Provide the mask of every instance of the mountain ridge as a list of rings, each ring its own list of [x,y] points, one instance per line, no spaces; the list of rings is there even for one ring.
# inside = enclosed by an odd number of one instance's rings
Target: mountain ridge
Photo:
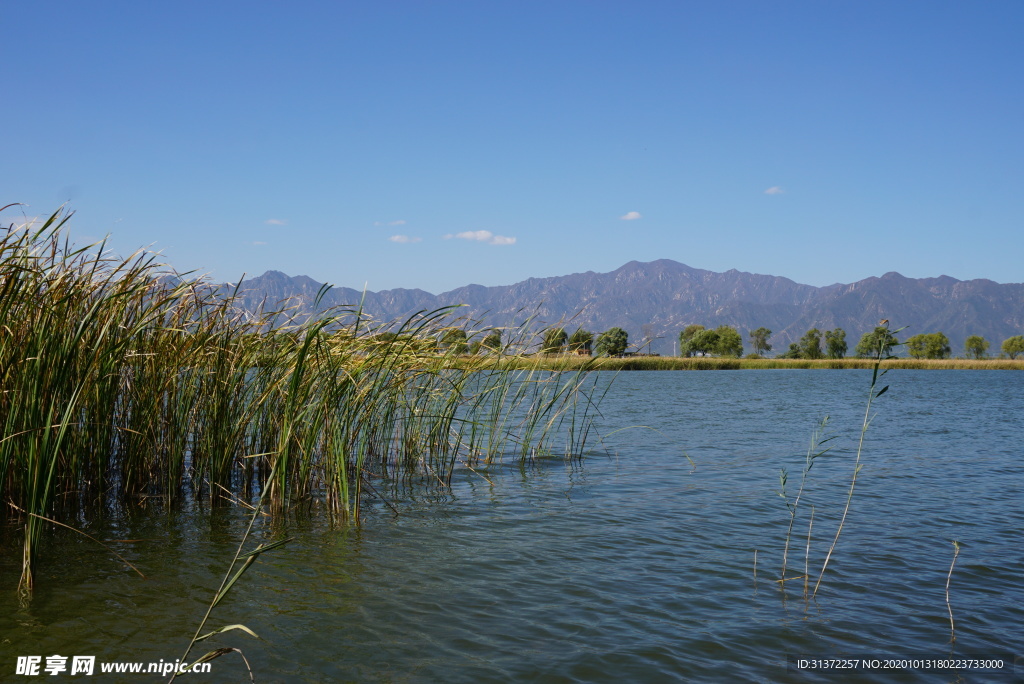
[[[424,290],[401,288],[367,292],[345,287],[333,287],[313,306],[322,284],[307,275],[293,276],[272,270],[237,285],[242,306],[250,310],[285,302],[303,314],[341,305],[359,306],[379,320],[392,320],[450,305],[466,305],[460,313],[471,319],[485,318],[487,326],[517,325],[531,315],[549,325],[561,321],[574,330],[578,326],[597,332],[616,326],[626,329],[634,345],[644,338],[659,338],[650,345],[653,352],[672,353],[680,329],[694,322],[710,327],[726,324],[738,328],[746,343],[748,330],[764,326],[774,331],[770,340],[776,353],[782,352],[811,328],[844,328],[851,352],[862,334],[874,328],[880,319],[889,319],[895,327],[908,326],[902,336],[938,331],[948,335],[954,355],[963,353],[964,340],[970,335],[984,335],[995,353],[1003,339],[1024,333],[1024,283],[1001,284],[987,279],[961,280],[945,275],[914,280],[894,271],[853,282],[818,287],[799,283],[785,277],[731,270],[722,273],[696,268],[668,259],[647,262],[631,261],[608,273],[586,272],[541,278],[532,277],[509,285],[489,286],[470,284],[434,295]]]

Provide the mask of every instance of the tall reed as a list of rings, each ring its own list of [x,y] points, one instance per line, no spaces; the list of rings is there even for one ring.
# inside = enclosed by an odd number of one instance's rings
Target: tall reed
[[[888,356],[884,340],[879,340],[879,346],[875,353],[875,361],[872,371],[871,383],[868,392],[851,480],[842,514],[833,539],[827,552],[812,593],[812,598],[815,597],[844,527],[851,506],[859,475],[862,468],[861,458],[867,432],[874,417],[871,413],[873,402],[888,391],[889,384],[877,390],[879,379],[889,371],[881,369],[882,360]],[[904,327],[893,332],[899,333]],[[887,321],[884,326],[889,327]]]
[[[595,394],[586,366],[569,370],[520,368],[504,354],[465,356],[438,344],[448,329],[467,325],[452,308],[419,313],[403,321],[376,323],[357,305],[306,316],[270,303],[256,312],[242,310],[236,293],[169,270],[145,252],[119,259],[100,246],[77,248],[66,239],[67,214],[59,210],[37,228],[10,227],[0,233],[0,497],[5,503],[0,519],[18,519],[24,533],[21,591],[31,592],[36,554],[46,528],[45,520],[153,503],[172,508],[188,497],[203,497],[215,505],[222,490],[248,497],[265,494],[267,507],[276,516],[321,500],[339,521],[358,521],[363,484],[378,476],[447,484],[459,462],[529,457],[552,448],[579,455],[584,447]]]

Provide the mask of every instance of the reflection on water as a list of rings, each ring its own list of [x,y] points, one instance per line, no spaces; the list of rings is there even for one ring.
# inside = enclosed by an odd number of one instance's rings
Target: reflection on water
[[[216,640],[243,649],[261,681],[827,681],[843,678],[787,670],[787,656],[929,656],[1020,653],[1024,639],[1024,466],[1021,459],[1022,375],[1005,371],[893,371],[885,378],[893,387],[878,403],[850,516],[815,602],[805,602],[795,583],[784,596],[777,585],[788,513],[777,491],[780,465],[798,477],[811,431],[825,413],[831,414],[836,449],[812,469],[802,510],[815,509],[808,564],[816,577],[845,500],[869,379],[868,371],[773,371],[621,373],[602,408],[604,432],[641,424],[595,442],[582,465],[549,458],[524,470],[504,465],[482,473],[460,470],[450,492],[407,493],[394,502],[401,515],[379,502],[370,505],[361,529],[337,529],[318,516],[276,527],[265,521],[259,535],[292,534],[296,542],[258,562],[215,613],[211,627],[242,622],[263,637],[260,642],[236,633]],[[35,599],[27,609],[16,604],[18,548],[7,545],[0,568],[0,673],[9,678],[17,655],[96,655],[98,660],[158,661],[179,658],[248,523],[243,510],[165,515],[140,513],[127,520],[94,522],[85,531],[104,539],[131,539],[114,547],[149,577],[143,581],[98,546],[71,533],[59,533],[42,555]],[[860,681],[956,681],[956,674],[860,674]],[[949,587],[957,634],[953,646],[944,594],[955,538],[964,543]],[[803,569],[808,523],[803,513],[797,523],[789,567]],[[241,660],[227,656],[213,663],[217,681],[242,681]],[[960,681],[1013,681],[1001,675],[964,672]]]

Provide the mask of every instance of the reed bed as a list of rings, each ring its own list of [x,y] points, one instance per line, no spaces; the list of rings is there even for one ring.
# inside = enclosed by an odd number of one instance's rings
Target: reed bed
[[[473,359],[446,350],[437,342],[454,326],[464,325],[451,309],[421,313],[406,320],[383,324],[372,321],[356,305],[304,319],[272,306],[256,313],[240,310],[234,294],[168,270],[143,251],[124,259],[107,254],[102,244],[81,250],[67,241],[65,227],[69,216],[59,211],[36,229],[10,227],[0,233],[0,474],[1,522],[18,524],[24,533],[21,591],[31,592],[37,550],[52,522],[155,504],[171,509],[190,499],[217,504],[221,491],[242,499],[259,496],[275,516],[323,502],[340,521],[358,521],[365,486],[379,478],[447,486],[456,467],[554,453],[571,457],[581,455],[598,396],[587,368],[567,364],[528,369],[501,353]]]

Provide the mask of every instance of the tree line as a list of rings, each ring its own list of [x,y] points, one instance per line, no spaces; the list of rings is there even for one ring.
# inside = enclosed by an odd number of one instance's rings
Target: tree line
[[[620,327],[613,327],[599,334],[579,327],[571,334],[563,327],[556,326],[541,330],[538,351],[543,354],[560,354],[569,353],[582,355],[617,356],[627,354],[630,346],[628,333]],[[911,358],[926,359],[945,359],[953,356],[948,337],[942,332],[916,334],[901,343],[884,324],[863,335],[853,349],[854,356],[864,358],[872,356],[880,350],[887,356],[897,345],[904,344]],[[685,357],[703,356],[740,357],[744,354],[743,338],[736,328],[724,324],[712,329],[699,324],[691,324],[679,332],[679,355]],[[844,359],[849,351],[846,330],[838,328],[823,331],[813,327],[776,357],[796,359]],[[438,347],[460,354],[474,354],[503,351],[502,329],[492,329],[478,339],[470,341],[465,330],[450,327],[439,339]],[[774,349],[769,339],[774,332],[764,326],[748,332],[748,341],[752,350],[750,357],[763,357]],[[981,336],[971,335],[965,340],[964,351],[968,358],[987,359],[990,342]],[[1011,359],[1024,357],[1024,336],[1018,334],[1003,341],[1001,347],[1002,355]]]

